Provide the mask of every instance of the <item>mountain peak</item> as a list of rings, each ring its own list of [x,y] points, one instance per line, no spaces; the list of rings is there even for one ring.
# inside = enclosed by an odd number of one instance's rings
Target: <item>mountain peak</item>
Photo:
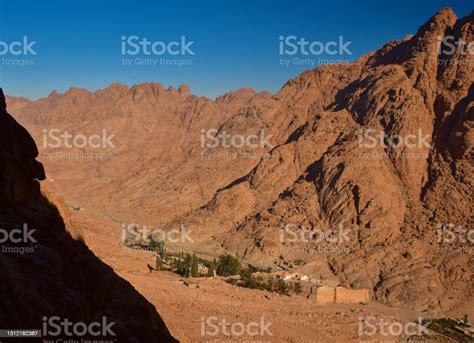
[[[102,90],[107,91],[108,91],[116,93],[121,92],[128,91],[129,89],[129,87],[128,86],[121,83],[115,82]]]
[[[447,27],[452,27],[456,23],[457,17],[451,8],[447,7],[439,11],[428,20],[425,24],[420,27],[418,31],[417,36],[421,36],[428,32],[442,35]]]
[[[452,21],[454,18],[454,21],[457,20],[457,16],[453,10],[449,7],[445,7],[437,12],[432,18],[433,20],[438,21]]]
[[[64,95],[79,96],[88,95],[92,93],[88,90],[84,88],[72,87],[70,87],[64,94]]]
[[[188,84],[182,84],[178,89],[178,90],[181,96],[182,95],[191,95],[191,93],[190,88]]]
[[[248,99],[256,95],[257,94],[253,89],[248,87],[244,87],[224,94],[223,95],[216,98],[216,102],[229,102],[233,101],[237,99]]]
[[[157,90],[162,91],[165,89],[163,85],[161,83],[157,82],[145,82],[134,85],[132,88],[134,88],[144,90]]]

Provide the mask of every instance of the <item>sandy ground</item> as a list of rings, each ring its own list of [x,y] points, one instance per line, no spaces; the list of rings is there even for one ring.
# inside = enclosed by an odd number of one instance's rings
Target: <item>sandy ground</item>
[[[148,272],[147,263],[154,265],[154,259],[151,253],[123,248],[120,244],[121,231],[119,225],[104,217],[83,211],[74,211],[72,215],[73,224],[82,228],[86,242],[99,258],[109,265],[122,277],[127,280],[156,307],[172,334],[182,342],[296,342],[402,342],[407,340],[401,336],[359,336],[359,319],[371,316],[389,323],[396,320],[403,323],[414,320],[423,314],[412,311],[392,308],[376,302],[365,305],[360,304],[342,305],[319,305],[304,296],[283,296],[265,291],[251,290],[230,285],[219,278],[206,278],[192,279],[200,288],[190,288],[184,284],[180,276],[170,272]],[[240,335],[242,326],[249,326],[249,335]],[[257,325],[251,323],[258,323],[262,331],[256,330]],[[372,328],[364,326],[364,330]]]

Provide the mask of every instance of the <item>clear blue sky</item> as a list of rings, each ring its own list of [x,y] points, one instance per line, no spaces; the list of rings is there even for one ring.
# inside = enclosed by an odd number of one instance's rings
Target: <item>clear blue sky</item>
[[[35,59],[32,66],[0,65],[0,84],[7,94],[35,98],[46,96],[53,90],[63,92],[72,86],[94,90],[105,87],[116,81],[130,85],[146,81],[159,82],[166,87],[188,83],[193,93],[213,98],[226,92],[242,87],[250,87],[256,90],[278,91],[287,80],[296,76],[311,66],[280,66],[279,37],[292,35],[314,41],[329,42],[343,36],[345,41],[351,41],[350,50],[353,55],[343,57],[354,59],[379,47],[388,40],[403,38],[406,34],[415,33],[418,27],[442,7],[450,6],[460,17],[469,14],[472,8],[473,1],[335,1],[272,1],[268,0],[240,1],[231,0],[213,1],[157,1],[123,0],[43,1],[0,0],[0,41],[8,43],[28,37],[29,41],[35,41],[34,49],[36,56],[14,56],[6,54],[0,57],[10,59]],[[184,36],[193,43],[192,66],[122,66],[121,37],[135,35],[153,41],[172,41]],[[192,56],[178,56],[179,59],[187,59]],[[177,58],[165,54],[162,58]]]

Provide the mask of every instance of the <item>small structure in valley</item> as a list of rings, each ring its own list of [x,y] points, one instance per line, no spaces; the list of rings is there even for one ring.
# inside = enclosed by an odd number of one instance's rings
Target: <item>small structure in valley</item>
[[[364,303],[370,300],[369,289],[352,289],[340,286],[334,287],[325,286],[321,286],[316,288],[314,294],[315,294],[316,302],[319,304],[327,304],[331,303],[340,304],[345,304]]]

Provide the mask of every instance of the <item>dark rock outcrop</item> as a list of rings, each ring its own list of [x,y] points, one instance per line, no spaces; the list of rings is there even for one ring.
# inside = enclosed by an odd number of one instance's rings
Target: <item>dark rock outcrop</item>
[[[38,150],[30,134],[7,113],[4,95],[0,89],[0,227],[1,231],[0,260],[0,329],[43,329],[44,318],[58,317],[62,320],[66,318],[72,322],[83,322],[87,324],[101,322],[104,316],[108,323],[114,323],[111,328],[114,335],[99,338],[120,342],[177,342],[171,335],[154,307],[127,282],[114,273],[112,269],[97,258],[81,240],[72,237],[80,237],[80,233],[67,226],[57,206],[41,192],[38,180],[46,179],[42,164],[36,161]],[[27,230],[31,230],[28,235],[16,242]],[[50,339],[65,338],[65,331],[59,336]],[[15,230],[20,233],[7,238]],[[98,338],[86,335],[82,338]]]

